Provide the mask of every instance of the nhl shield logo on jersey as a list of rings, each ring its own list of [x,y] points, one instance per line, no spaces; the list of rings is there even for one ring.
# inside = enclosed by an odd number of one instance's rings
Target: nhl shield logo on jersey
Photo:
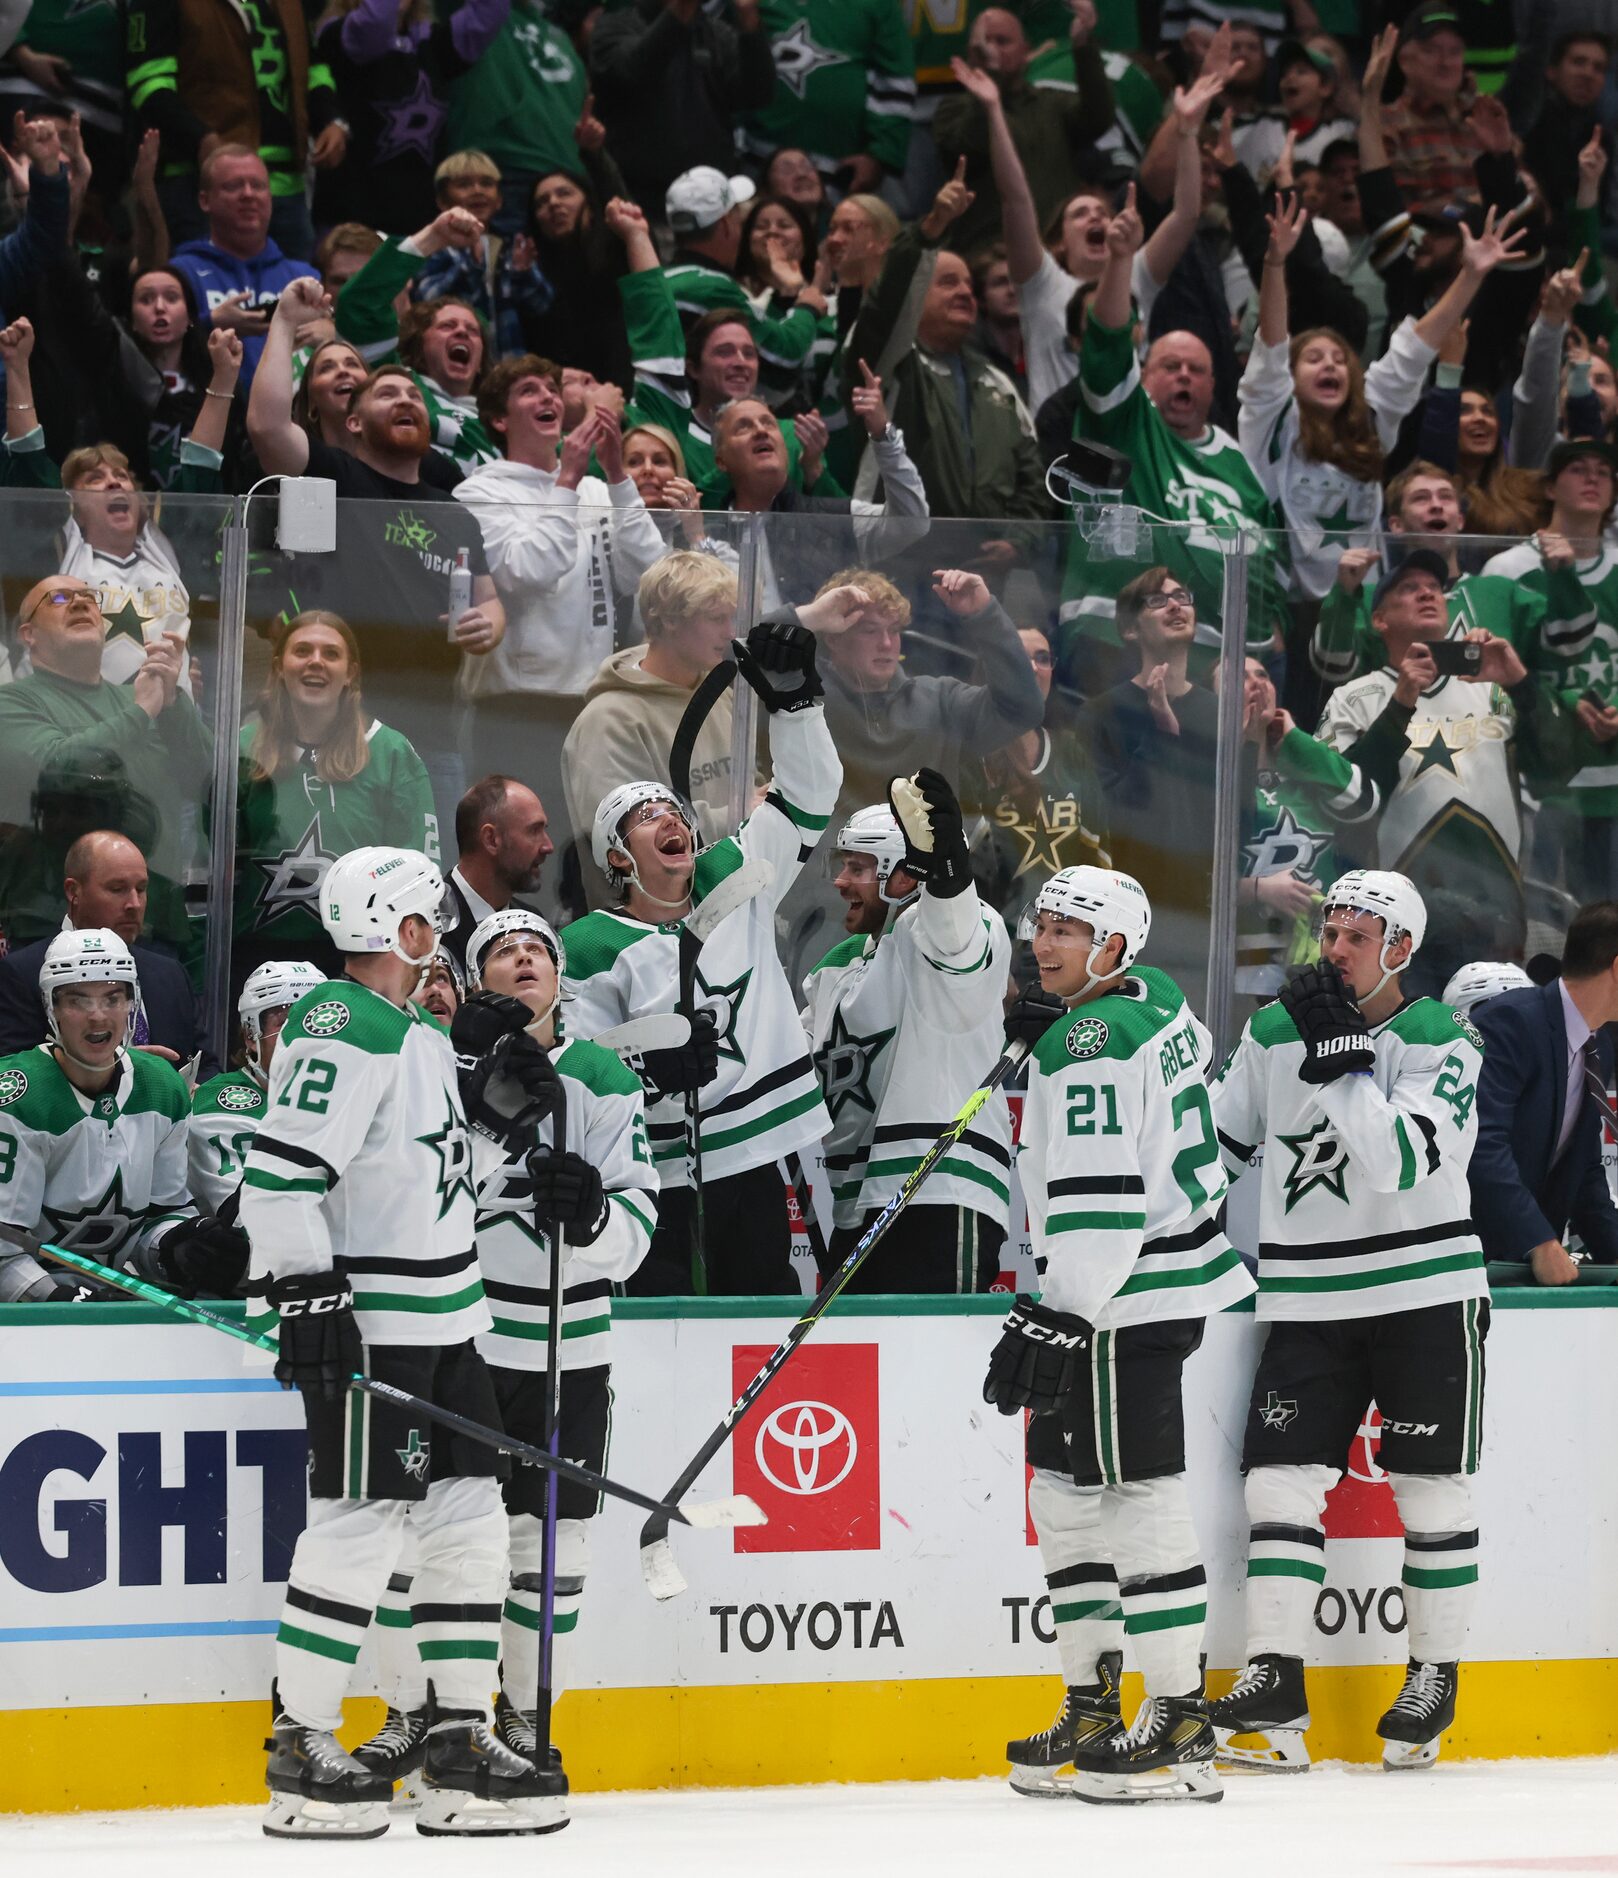
[[[345,1028],[349,1021],[351,1013],[345,1004],[337,1000],[319,1003],[303,1015],[302,1024],[306,1034],[321,1038],[333,1036]]]
[[[224,1110],[243,1111],[254,1109],[263,1105],[264,1099],[263,1091],[238,1085],[229,1085],[219,1091],[216,1098],[218,1107]]]
[[[1083,1060],[1096,1056],[1106,1047],[1110,1032],[1105,1021],[1094,1015],[1081,1018],[1071,1026],[1066,1034],[1065,1043],[1069,1055],[1076,1060]]]
[[[0,1107],[10,1106],[22,1098],[26,1093],[29,1085],[26,1073],[17,1067],[0,1072]]]

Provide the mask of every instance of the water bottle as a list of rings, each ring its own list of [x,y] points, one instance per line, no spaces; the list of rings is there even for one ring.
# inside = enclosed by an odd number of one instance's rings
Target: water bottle
[[[450,643],[456,643],[456,627],[462,615],[471,608],[473,601],[473,578],[469,563],[469,550],[463,546],[456,551],[455,562],[450,575],[447,630]]]

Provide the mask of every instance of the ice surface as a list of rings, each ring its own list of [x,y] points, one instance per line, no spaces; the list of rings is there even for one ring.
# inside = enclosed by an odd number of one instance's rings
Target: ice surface
[[[262,1838],[257,1808],[0,1818],[0,1873],[17,1878],[238,1878],[238,1874],[295,1874],[297,1878],[441,1878],[454,1869],[483,1876],[643,1874],[643,1878],[947,1878],[1041,1878],[1042,1874],[1113,1870],[1160,1874],[1160,1878],[1381,1878],[1382,1874],[1618,1873],[1618,1757],[1591,1760],[1460,1763],[1404,1774],[1326,1766],[1301,1776],[1232,1776],[1222,1804],[1110,1808],[1019,1798],[998,1781],[578,1796],[566,1831],[540,1840],[486,1840],[477,1845],[421,1838],[403,1818],[378,1842],[345,1845],[283,1844]]]

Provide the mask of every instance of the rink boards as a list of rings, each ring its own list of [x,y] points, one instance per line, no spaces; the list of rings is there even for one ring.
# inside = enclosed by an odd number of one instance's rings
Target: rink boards
[[[1058,1699],[1055,1652],[1027,1507],[1020,1424],[983,1407],[979,1385],[1003,1300],[872,1300],[836,1311],[791,1363],[697,1492],[751,1491],[772,1517],[755,1533],[675,1533],[687,1596],[656,1606],[639,1578],[636,1513],[612,1502],[595,1526],[594,1559],[558,1734],[578,1788],[923,1778],[997,1771],[1005,1737],[1046,1725]],[[239,1345],[139,1309],[0,1309],[0,1812],[250,1800],[259,1790],[274,1628],[305,1491],[300,1408]],[[1610,1455],[1618,1413],[1618,1292],[1499,1293],[1488,1348],[1485,1467],[1479,1485],[1483,1580],[1451,1755],[1585,1754],[1618,1748],[1618,1527]],[[666,1486],[787,1326],[779,1300],[617,1307],[612,1475],[648,1490]],[[1375,1459],[1373,1412],[1328,1509],[1327,1580],[1317,1605],[1311,1744],[1317,1757],[1374,1759],[1371,1729],[1405,1657],[1399,1520]],[[1236,1455],[1259,1330],[1249,1313],[1214,1320],[1186,1378],[1190,1479],[1210,1582],[1209,1660],[1228,1670],[1241,1660],[1245,1528]],[[352,1731],[366,1731],[379,1711],[355,1701]],[[354,1687],[375,1688],[367,1654]]]

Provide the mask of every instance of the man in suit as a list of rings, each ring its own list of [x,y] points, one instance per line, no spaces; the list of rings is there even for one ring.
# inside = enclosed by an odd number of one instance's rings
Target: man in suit
[[[519,902],[528,905],[539,892],[544,863],[554,850],[544,806],[533,790],[512,778],[495,773],[478,780],[461,798],[456,809],[454,828],[459,857],[446,882],[446,895],[455,918],[443,935],[443,944],[464,974],[466,944],[474,928],[486,917]]]
[[[129,946],[139,975],[142,1009],[133,1044],[165,1057],[182,1070],[200,1046],[195,996],[183,967],[170,955],[138,942],[147,915],[148,871],[142,851],[126,836],[104,829],[81,835],[69,848],[63,865],[68,928],[110,928]],[[39,989],[39,973],[50,940],[42,939],[0,957],[0,1055],[35,1047],[46,1038],[45,1015]],[[218,1072],[218,1065],[205,1050],[198,1074],[204,1079]]]
[[[1618,901],[1594,902],[1578,911],[1568,931],[1560,978],[1547,985],[1510,991],[1489,999],[1474,1014],[1486,1046],[1478,1093],[1479,1135],[1469,1170],[1473,1216],[1488,1258],[1529,1264],[1537,1283],[1556,1286],[1574,1281],[1578,1268],[1562,1242],[1569,1222],[1576,1228],[1594,1262],[1618,1263],[1618,1216],[1601,1161],[1601,1112],[1595,1092],[1609,1087],[1614,1053],[1601,1028],[1618,1020]]]

